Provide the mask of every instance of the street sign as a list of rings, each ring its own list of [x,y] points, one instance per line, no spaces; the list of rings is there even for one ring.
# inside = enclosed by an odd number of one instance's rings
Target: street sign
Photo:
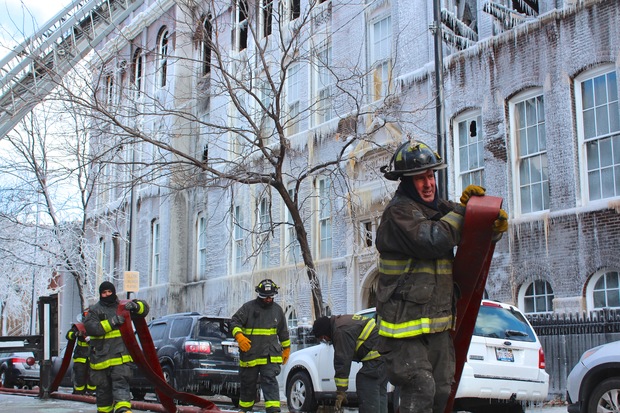
[[[128,293],[131,292],[136,293],[139,289],[139,272],[135,271],[124,271],[124,291]]]

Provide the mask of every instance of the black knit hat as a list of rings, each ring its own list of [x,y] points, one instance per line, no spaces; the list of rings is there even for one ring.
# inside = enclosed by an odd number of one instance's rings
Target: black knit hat
[[[115,294],[116,296],[116,291],[115,287],[112,283],[108,281],[105,281],[101,283],[99,287],[99,292],[100,296],[103,292],[103,291],[110,290],[114,296]]]
[[[331,329],[331,319],[326,316],[322,316],[314,322],[312,331],[316,338],[319,338],[325,336],[331,338],[332,334]]]

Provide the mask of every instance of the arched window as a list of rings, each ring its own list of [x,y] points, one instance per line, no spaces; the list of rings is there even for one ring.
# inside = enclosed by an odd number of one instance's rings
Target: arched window
[[[168,29],[164,26],[159,32],[158,41],[158,64],[157,68],[158,72],[158,86],[165,87],[167,82],[167,73],[169,46],[169,33]]]
[[[524,284],[519,292],[519,307],[522,308],[525,313],[538,313],[553,312],[553,301],[554,295],[553,290],[549,282],[542,280],[536,280],[529,284]]]
[[[135,50],[132,61],[132,68],[133,72],[132,81],[134,86],[136,98],[139,98],[141,94],[142,89],[143,69],[143,65],[142,50],[143,49],[139,48]]]
[[[615,307],[620,307],[620,276],[618,271],[604,270],[592,276],[586,289],[587,310]]]

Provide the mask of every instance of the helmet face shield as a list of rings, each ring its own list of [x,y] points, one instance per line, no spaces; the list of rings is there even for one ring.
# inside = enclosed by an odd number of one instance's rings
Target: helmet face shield
[[[446,168],[447,166],[439,155],[424,143],[412,140],[401,144],[392,157],[389,166],[385,166],[381,168],[381,172],[383,172],[386,179],[393,180],[397,180],[402,176],[412,176],[420,174],[430,169],[434,171]]]

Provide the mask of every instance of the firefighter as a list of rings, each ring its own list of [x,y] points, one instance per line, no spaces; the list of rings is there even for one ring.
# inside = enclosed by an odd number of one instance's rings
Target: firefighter
[[[386,365],[388,378],[391,383],[401,388],[400,413],[443,413],[448,400],[455,370],[455,354],[450,332],[455,320],[456,300],[452,272],[455,247],[459,245],[467,202],[471,197],[485,195],[485,188],[471,184],[464,190],[458,204],[437,198],[435,172],[446,167],[441,157],[422,142],[411,140],[400,145],[388,165],[381,168],[386,179],[400,182],[395,194],[383,213],[376,237],[376,246],[379,253],[379,274],[377,290],[377,309],[380,340],[378,349]],[[492,229],[499,236],[508,229],[507,214],[502,209]]]
[[[93,381],[97,386],[96,400],[98,413],[131,413],[131,398],[129,381],[132,374],[130,365],[133,361],[123,341],[119,328],[125,321],[125,317],[116,314],[119,303],[115,287],[111,282],[105,281],[99,287],[100,300],[92,306],[84,322],[86,332],[91,338],[90,342],[91,350],[90,365]],[[125,308],[134,316],[145,317],[150,309],[145,301],[135,299],[125,304]]]
[[[239,372],[241,385],[239,407],[244,412],[251,411],[255,402],[257,385],[260,375],[260,387],[264,396],[266,413],[281,412],[280,403],[279,386],[277,378],[281,370],[281,365],[286,363],[290,354],[290,340],[285,316],[281,306],[274,302],[274,298],[279,288],[271,279],[264,279],[254,288],[258,295],[256,299],[246,302],[232,317],[232,333],[238,343],[240,351],[240,367]]]
[[[356,375],[356,391],[358,398],[360,413],[387,413],[387,380],[384,364],[377,349],[378,339],[378,330],[374,319],[357,315],[339,315],[328,317],[324,316],[317,319],[313,325],[313,333],[318,339],[329,342],[334,345],[334,357],[333,361],[335,373],[334,379],[337,391],[336,410],[341,410],[343,405],[347,403],[346,392],[348,388],[351,365],[353,361],[362,362],[362,367]]]
[[[89,360],[90,350],[89,345],[90,337],[85,335],[74,323],[65,336],[67,340],[75,340],[75,347],[73,353],[73,394],[80,394],[95,395],[96,387],[92,382],[89,365]],[[78,322],[82,322],[88,313],[88,309],[84,309],[82,313],[78,317]]]

